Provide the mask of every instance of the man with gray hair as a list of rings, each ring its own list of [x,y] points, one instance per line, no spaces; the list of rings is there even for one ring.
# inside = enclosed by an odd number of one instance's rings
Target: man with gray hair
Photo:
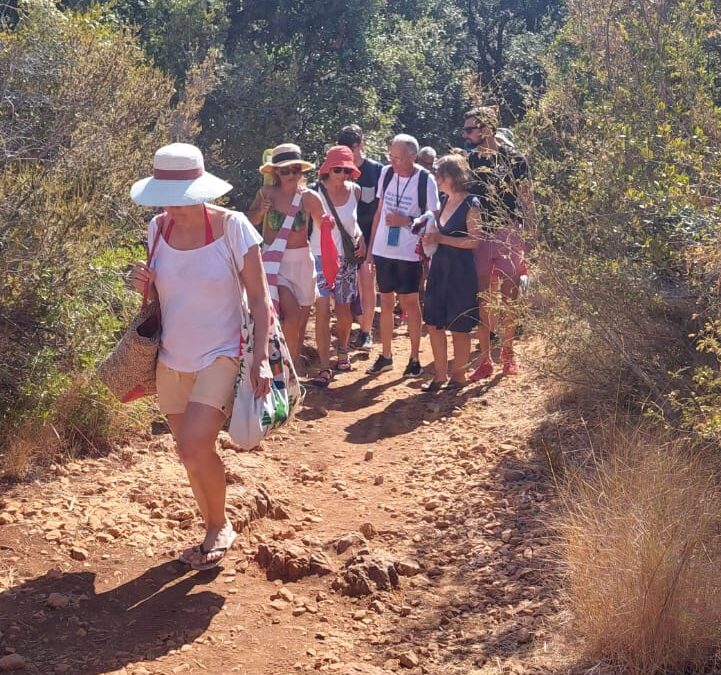
[[[437,154],[434,148],[430,146],[425,146],[419,150],[417,160],[419,165],[420,165],[431,173],[435,174],[435,163],[437,156]]]
[[[380,329],[382,352],[367,373],[374,375],[393,369],[392,342],[395,296],[397,295],[402,309],[406,314],[412,354],[404,373],[404,377],[418,377],[423,374],[419,358],[422,322],[419,293],[422,271],[421,257],[418,252],[419,235],[412,232],[413,221],[427,211],[439,212],[440,204],[436,181],[428,171],[415,163],[420,146],[414,136],[399,134],[390,142],[388,158],[391,164],[383,168],[379,181],[377,194],[379,203],[373,220],[369,253],[375,265],[378,289],[381,297]]]

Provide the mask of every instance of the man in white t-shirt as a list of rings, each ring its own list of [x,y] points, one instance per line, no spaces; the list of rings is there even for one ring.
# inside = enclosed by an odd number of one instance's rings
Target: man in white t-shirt
[[[379,201],[373,221],[369,251],[375,265],[378,289],[381,297],[381,314],[380,327],[382,352],[367,373],[376,374],[391,370],[393,366],[392,355],[393,312],[396,294],[406,315],[411,346],[411,355],[404,373],[404,377],[419,377],[422,373],[419,357],[422,322],[419,295],[422,267],[421,259],[417,250],[419,236],[412,233],[411,228],[414,219],[429,210],[437,213],[440,207],[437,185],[432,175],[415,163],[419,148],[417,140],[408,134],[399,134],[391,141],[389,152],[390,166],[384,167],[379,180],[377,194]]]

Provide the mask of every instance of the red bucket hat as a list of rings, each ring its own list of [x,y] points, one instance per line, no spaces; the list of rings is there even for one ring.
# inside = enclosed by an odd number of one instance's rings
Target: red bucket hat
[[[329,174],[333,168],[345,168],[353,170],[351,176],[353,180],[359,178],[361,174],[360,170],[356,166],[353,159],[353,152],[346,146],[338,146],[330,147],[323,163],[319,169],[319,175]]]

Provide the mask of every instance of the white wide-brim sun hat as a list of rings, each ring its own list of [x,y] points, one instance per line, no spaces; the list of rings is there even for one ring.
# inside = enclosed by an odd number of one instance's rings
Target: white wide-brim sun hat
[[[213,200],[229,192],[232,188],[231,184],[205,171],[202,153],[196,146],[183,143],[174,143],[162,147],[154,154],[153,175],[138,181],[132,185],[130,192],[131,199],[139,205],[155,207],[186,206],[198,204]]]

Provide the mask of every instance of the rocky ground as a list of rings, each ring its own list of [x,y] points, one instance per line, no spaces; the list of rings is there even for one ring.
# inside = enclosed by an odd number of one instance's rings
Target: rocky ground
[[[554,507],[554,492],[544,456],[533,448],[551,385],[527,367],[515,379],[498,377],[456,393],[422,394],[419,381],[406,382],[399,376],[406,359],[397,354],[397,370],[372,379],[365,375],[366,362],[356,359],[352,373],[339,375],[327,391],[311,391],[298,418],[258,451],[243,454],[224,441],[231,517],[242,536],[220,569],[196,573],[174,560],[179,551],[202,535],[189,490],[168,435],[162,433],[105,457],[57,466],[47,480],[0,490],[0,671],[22,666],[27,673],[125,673],[132,675],[191,673],[287,674],[319,671],[346,674],[414,673],[478,675],[570,672],[557,637],[563,617],[549,550],[548,514]],[[527,339],[520,348],[522,368],[539,348]]]

